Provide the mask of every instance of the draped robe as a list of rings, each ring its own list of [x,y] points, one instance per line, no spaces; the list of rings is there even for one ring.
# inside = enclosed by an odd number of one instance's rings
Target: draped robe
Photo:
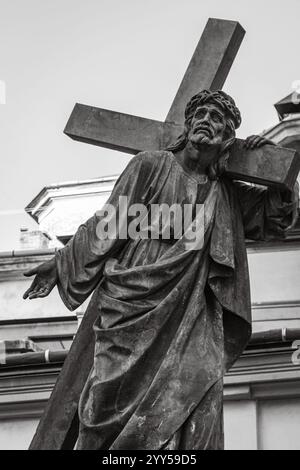
[[[95,343],[94,364],[81,396],[79,407],[80,430],[77,449],[223,449],[222,408],[223,376],[245,348],[251,333],[251,310],[249,280],[245,239],[268,240],[283,236],[295,217],[296,202],[278,191],[221,178],[214,182],[200,182],[185,171],[171,151],[142,152],[133,158],[118,180],[108,201],[120,216],[119,196],[127,196],[129,205],[141,202],[148,207],[152,204],[204,204],[205,224],[203,246],[198,249],[187,249],[185,233],[177,240],[170,220],[170,240],[148,238],[99,240],[96,228],[102,216],[97,213],[80,227],[68,244],[57,253],[58,287],[62,300],[70,310],[76,309],[93,293],[85,315],[95,308],[98,313],[94,327]]]

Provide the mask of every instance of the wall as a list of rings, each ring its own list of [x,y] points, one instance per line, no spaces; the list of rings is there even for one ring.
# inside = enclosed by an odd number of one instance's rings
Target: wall
[[[27,449],[29,445],[35,430],[38,423],[37,419],[10,419],[6,420],[0,420],[0,450],[20,450]]]

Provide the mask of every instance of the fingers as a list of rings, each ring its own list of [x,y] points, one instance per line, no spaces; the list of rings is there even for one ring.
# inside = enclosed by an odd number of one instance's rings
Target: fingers
[[[43,286],[38,282],[35,279],[29,288],[25,293],[23,296],[23,299],[25,299],[29,298],[30,300],[39,296],[39,294],[44,292],[47,287],[48,286]]]
[[[251,149],[256,148],[261,139],[261,137],[256,135],[250,135],[245,141],[245,146],[247,149]]]
[[[39,290],[39,286],[36,287],[32,289],[31,287],[26,293],[26,297],[22,297],[26,299],[27,298],[31,299],[33,295],[35,295]]]
[[[25,272],[24,275],[27,277],[36,274],[36,275],[31,285],[23,295],[23,299],[30,299],[45,297],[49,294],[56,284],[57,280],[57,276],[55,268],[55,264],[52,271],[48,268],[53,266],[45,263],[42,265],[40,265],[32,269]]]
[[[251,138],[252,140],[254,136],[249,136],[245,139],[244,143],[244,147],[247,149],[249,149],[251,144]]]
[[[33,292],[29,295],[29,299],[31,300],[37,298],[43,298],[47,296],[50,292],[50,289],[47,287],[43,287],[45,288],[42,288]]]
[[[26,300],[28,298],[29,294],[31,291],[31,286],[30,288],[26,290],[26,291],[23,295],[23,299]]]
[[[22,274],[26,277],[29,277],[33,275],[36,275],[38,272],[38,268],[36,267],[34,268],[26,271]]]
[[[262,147],[260,146],[267,145],[271,145],[276,146],[276,144],[272,141],[268,139],[262,137],[262,139],[261,137],[262,141],[259,146]]]
[[[261,136],[255,135],[251,135],[246,139],[244,143],[244,147],[247,149],[252,149],[259,148],[265,145],[275,145],[273,142]]]
[[[269,140],[262,137],[261,137],[257,144],[256,143],[256,147],[260,148],[261,147],[267,145],[274,145],[274,143],[270,141]]]
[[[23,296],[23,299],[27,299],[29,297],[30,293],[34,291],[36,287],[36,280],[34,280],[30,286],[26,291]]]

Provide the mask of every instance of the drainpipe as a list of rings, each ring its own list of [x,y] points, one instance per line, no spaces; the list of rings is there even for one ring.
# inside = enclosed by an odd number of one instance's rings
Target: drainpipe
[[[261,332],[253,333],[249,343],[249,345],[263,344],[268,343],[279,343],[292,342],[296,340],[300,339],[300,328],[280,328],[282,329],[277,329],[266,331]]]
[[[5,355],[0,362],[0,368],[19,366],[24,366],[29,365],[51,363],[63,363],[69,351],[70,350],[62,350],[54,351],[46,350],[42,352],[25,353],[19,354]]]

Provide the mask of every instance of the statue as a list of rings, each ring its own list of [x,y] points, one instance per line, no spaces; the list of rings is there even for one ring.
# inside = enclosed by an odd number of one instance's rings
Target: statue
[[[157,237],[116,237],[104,240],[99,237],[99,224],[105,221],[103,214],[97,213],[80,227],[69,243],[51,260],[24,274],[36,278],[23,296],[30,299],[46,297],[56,285],[67,309],[75,310],[93,293],[86,315],[94,308],[99,312],[94,328],[96,341],[93,367],[81,396],[79,407],[80,428],[77,449],[143,449],[194,450],[223,448],[223,377],[245,348],[251,333],[251,307],[245,238],[255,240],[269,240],[283,237],[295,220],[297,207],[296,192],[252,185],[228,179],[225,174],[228,152],[235,139],[235,131],[241,123],[240,113],[233,99],[222,91],[204,90],[193,97],[186,106],[184,132],[175,144],[165,150],[141,152],[133,158],[118,180],[108,202],[124,220],[119,203],[121,195],[127,197],[128,207],[142,202],[146,207],[155,204],[204,205],[202,245],[187,248],[186,232],[176,239],[173,219],[169,220],[170,238],[162,237],[163,227]],[[256,148],[271,143],[262,137],[252,136],[244,141],[247,148]]]

